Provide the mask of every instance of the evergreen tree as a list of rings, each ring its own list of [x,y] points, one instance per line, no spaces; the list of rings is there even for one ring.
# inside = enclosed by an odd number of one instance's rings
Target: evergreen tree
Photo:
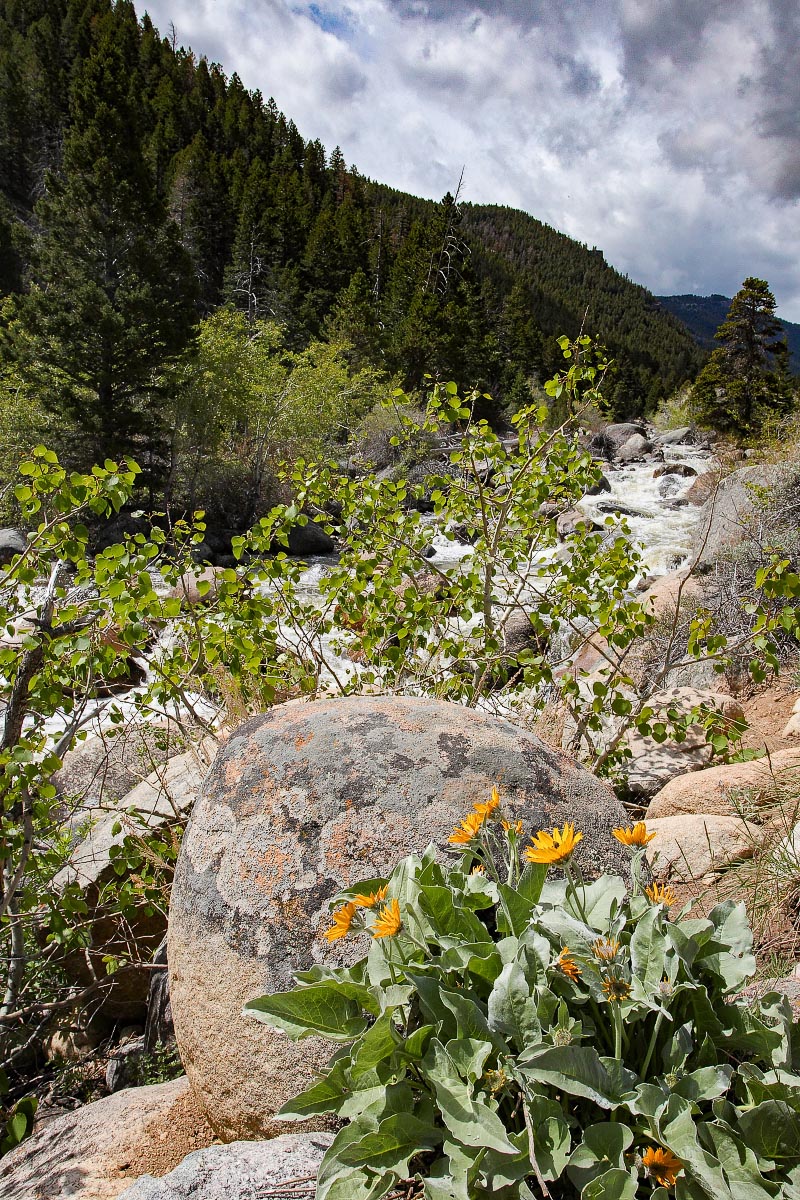
[[[95,47],[77,77],[73,90],[71,131],[65,145],[62,173],[49,176],[46,194],[37,206],[38,229],[32,252],[34,283],[29,293],[20,299],[8,333],[25,380],[35,388],[47,407],[75,421],[83,432],[82,461],[88,463],[131,452],[156,464],[163,397],[162,371],[186,346],[192,332],[196,289],[191,265],[161,204],[156,200],[141,152],[135,111],[126,85],[132,71],[118,43],[116,22],[110,19],[97,25]]]
[[[710,359],[698,377],[693,393],[693,403],[700,419],[720,431],[742,437],[757,435],[766,416],[788,412],[792,404],[792,387],[788,369],[788,352],[779,320],[775,316],[775,300],[766,281],[749,276],[733,300],[727,316],[714,337],[721,343],[712,353]]]

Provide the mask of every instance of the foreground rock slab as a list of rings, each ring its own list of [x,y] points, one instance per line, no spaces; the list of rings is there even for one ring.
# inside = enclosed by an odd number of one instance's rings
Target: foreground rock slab
[[[0,1196],[5,1200],[114,1200],[139,1175],[147,1171],[171,1171],[190,1150],[210,1144],[214,1136],[194,1103],[186,1076],[153,1086],[127,1089],[42,1124],[34,1134],[0,1160]]]
[[[240,727],[217,758],[201,790],[183,842],[172,893],[168,949],[172,1011],[182,1061],[213,1125],[224,1140],[274,1135],[286,1131],[272,1116],[288,1098],[302,1090],[331,1056],[332,1045],[313,1038],[296,1043],[241,1014],[243,1003],[261,994],[290,989],[295,971],[363,951],[350,940],[330,946],[322,934],[330,926],[329,903],[344,886],[387,874],[400,858],[433,842],[444,856],[450,832],[476,800],[485,800],[496,783],[507,811],[523,821],[526,833],[572,821],[585,834],[577,856],[584,872],[594,876],[606,867],[621,872],[628,858],[610,834],[627,816],[610,788],[568,758],[507,721],[436,700],[382,697],[352,697],[276,708]]]
[[[749,826],[737,817],[728,816],[681,815],[647,820],[648,831],[657,834],[649,846],[649,857],[655,879],[682,882],[696,881],[735,862],[752,856],[758,828]]]
[[[322,1157],[333,1139],[333,1134],[317,1133],[285,1134],[268,1141],[241,1141],[199,1150],[189,1154],[179,1166],[165,1177],[158,1179],[145,1175],[123,1193],[120,1200],[260,1200],[268,1194],[313,1198],[315,1190],[315,1181]],[[289,1188],[284,1194],[281,1189],[285,1186]]]

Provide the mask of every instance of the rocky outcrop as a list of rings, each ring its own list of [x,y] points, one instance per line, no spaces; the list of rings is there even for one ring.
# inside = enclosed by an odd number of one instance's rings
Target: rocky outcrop
[[[696,440],[692,427],[682,427],[657,433],[653,437],[654,443],[663,446],[671,446],[683,444],[694,444]]]
[[[28,544],[27,536],[23,531],[13,528],[0,528],[0,566],[4,567],[10,564],[13,558],[24,553]]]
[[[207,603],[212,603],[218,596],[223,582],[224,568],[209,565],[202,570],[197,572],[191,571],[184,573],[180,578],[175,586],[171,588],[167,594],[168,598],[180,600],[182,608],[192,608]]]
[[[710,565],[722,555],[753,537],[753,521],[763,504],[760,495],[761,488],[772,494],[790,484],[797,474],[796,468],[786,464],[759,464],[741,468],[721,481],[715,493],[705,503],[696,540],[699,547],[695,562],[699,565]]]
[[[203,787],[186,832],[175,875],[169,925],[169,958],[172,1011],[181,1059],[208,1114],[223,1139],[272,1135],[282,1130],[272,1115],[286,1099],[300,1091],[330,1056],[331,1045],[311,1038],[298,1044],[241,1015],[244,1002],[266,992],[291,988],[294,973],[318,961],[338,961],[342,951],[321,936],[329,926],[329,903],[345,885],[386,874],[402,856],[433,843],[445,854],[448,836],[464,812],[498,783],[506,810],[532,831],[572,821],[584,832],[580,860],[586,874],[623,869],[626,859],[610,832],[626,815],[608,786],[512,723],[437,700],[381,697],[352,697],[276,708],[238,729],[217,759]]]
[[[640,434],[632,434],[616,451],[616,462],[623,464],[628,464],[642,461],[653,452],[654,446],[646,437]]]
[[[710,767],[699,772],[674,778],[653,797],[648,810],[648,820],[652,817],[660,818],[686,814],[705,814],[732,816],[736,805],[745,802],[749,811],[767,803],[783,781],[797,779],[800,768],[800,749],[787,749],[773,754],[767,758]]]
[[[240,1141],[220,1146],[213,1146],[191,1153],[177,1168],[160,1180],[146,1174],[122,1194],[121,1200],[257,1200],[265,1196],[311,1198],[314,1193],[314,1182],[323,1156],[333,1138],[333,1134],[317,1133],[284,1134],[266,1142]]]
[[[702,770],[712,758],[712,748],[707,742],[705,729],[698,723],[689,726],[682,742],[669,737],[662,742],[631,729],[625,740],[631,756],[626,765],[626,781],[631,794],[641,797],[654,796],[667,782],[675,777]],[[651,696],[648,702],[655,715],[666,723],[670,711],[685,717],[695,708],[717,712],[722,722],[734,728],[744,723],[744,713],[738,702],[730,695],[688,687],[674,687]]]
[[[187,752],[170,759],[163,768],[152,772],[116,805],[83,809],[85,818],[92,823],[87,835],[75,845],[68,863],[55,877],[53,884],[58,891],[77,883],[86,901],[92,936],[88,951],[94,972],[102,979],[106,976],[105,955],[117,953],[126,959],[133,936],[143,965],[139,968],[129,966],[108,977],[108,985],[103,992],[103,1010],[107,1016],[124,1021],[145,1019],[151,971],[145,966],[165,935],[165,920],[157,910],[142,905],[142,913],[133,921],[121,920],[109,912],[103,902],[103,888],[119,878],[113,860],[114,851],[126,837],[142,828],[155,830],[190,811],[217,744],[214,738],[207,738],[197,751]],[[65,959],[64,968],[74,982],[86,985],[93,979],[83,953]]]
[[[190,1093],[186,1076],[167,1083],[124,1090],[44,1123],[26,1140],[0,1160],[0,1195],[5,1200],[115,1200],[145,1169],[169,1172],[192,1150],[210,1144],[213,1135]]]
[[[588,446],[589,451],[598,457],[611,461],[616,458],[619,450],[631,437],[636,436],[646,438],[647,431],[644,425],[637,423],[617,423],[606,427],[593,436]]]

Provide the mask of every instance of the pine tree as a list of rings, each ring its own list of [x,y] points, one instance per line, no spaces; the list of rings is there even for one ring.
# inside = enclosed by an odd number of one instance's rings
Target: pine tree
[[[8,334],[25,379],[36,388],[46,406],[72,420],[81,432],[80,460],[85,463],[133,452],[156,468],[163,397],[163,370],[186,346],[194,326],[196,286],[190,263],[162,206],[156,200],[140,148],[136,112],[127,84],[132,72],[118,41],[118,23],[110,17],[96,26],[96,45],[77,76],[73,90],[70,134],[65,142],[62,173],[48,177],[46,194],[36,207],[38,229],[33,248],[33,287],[20,301]]]
[[[725,321],[720,325],[715,336],[720,343],[699,375],[693,391],[693,402],[700,420],[722,432],[745,438],[757,435],[767,415],[786,413],[792,406],[792,388],[788,370],[788,353],[780,322],[775,315],[775,300],[766,281],[749,276],[733,300]]]

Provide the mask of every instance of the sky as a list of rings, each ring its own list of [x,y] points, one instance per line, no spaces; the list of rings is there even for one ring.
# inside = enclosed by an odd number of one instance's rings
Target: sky
[[[337,145],[362,175],[434,200],[456,190],[463,168],[462,199],[518,207],[580,241],[601,248],[610,264],[658,294],[735,294],[746,275],[767,279],[777,299],[779,315],[800,323],[800,4],[795,0],[315,0],[134,0],[140,16],[146,9],[163,35],[173,26],[178,39],[274,101],[307,139],[320,139],[329,152]]]

